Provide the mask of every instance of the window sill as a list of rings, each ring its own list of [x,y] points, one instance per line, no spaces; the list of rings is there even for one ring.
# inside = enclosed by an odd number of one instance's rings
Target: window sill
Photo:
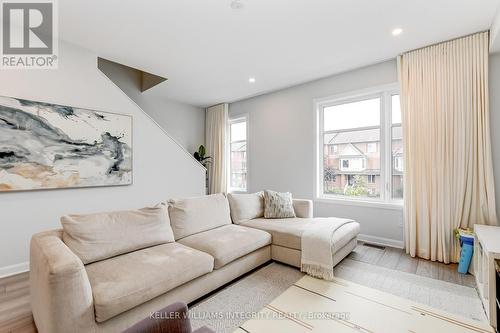
[[[330,196],[324,195],[315,198],[315,202],[336,204],[352,206],[370,207],[383,209],[396,210],[403,210],[403,202],[401,201],[383,202],[383,201],[355,199],[344,198],[335,196]]]

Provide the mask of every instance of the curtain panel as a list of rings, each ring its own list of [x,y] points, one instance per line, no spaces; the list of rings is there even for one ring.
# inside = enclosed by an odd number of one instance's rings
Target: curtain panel
[[[409,52],[398,57],[399,80],[400,80],[404,153],[404,209],[406,250],[410,255],[448,263],[457,261],[457,243],[454,239],[453,229],[471,227],[475,224],[497,224],[490,135],[488,83],[488,32],[483,32]]]
[[[228,104],[219,104],[206,109],[206,144],[207,156],[211,156],[211,162],[208,166],[209,182],[209,194],[220,193],[226,193],[226,157],[228,114]]]

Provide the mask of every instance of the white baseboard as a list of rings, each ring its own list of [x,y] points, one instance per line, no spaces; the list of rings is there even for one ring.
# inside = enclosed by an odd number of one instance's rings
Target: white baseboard
[[[359,234],[358,236],[358,240],[363,241],[368,243],[382,246],[386,246],[403,249],[404,247],[404,243],[403,241],[386,238],[375,236],[363,234]]]
[[[25,262],[17,264],[3,267],[0,267],[0,278],[3,278],[21,273],[29,271],[29,262]]]

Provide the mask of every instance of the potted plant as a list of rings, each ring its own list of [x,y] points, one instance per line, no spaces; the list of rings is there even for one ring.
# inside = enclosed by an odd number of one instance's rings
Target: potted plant
[[[198,161],[205,167],[207,167],[207,166],[210,162],[211,157],[209,156],[205,156],[206,152],[204,145],[200,145],[198,151],[193,153],[194,158]]]
[[[205,184],[206,190],[206,194],[210,193],[209,192],[208,187],[209,182],[208,175],[208,165],[211,161],[210,162],[211,157],[209,156],[205,156],[206,152],[204,145],[200,145],[198,151],[193,153],[194,158],[198,161],[206,168],[207,168],[206,177],[206,181],[205,179],[206,185]]]

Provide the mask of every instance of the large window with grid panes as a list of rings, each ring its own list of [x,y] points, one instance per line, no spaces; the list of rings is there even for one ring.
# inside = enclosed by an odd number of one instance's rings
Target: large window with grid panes
[[[397,86],[391,85],[324,99],[316,101],[317,123],[317,156],[318,160],[317,181],[317,196],[326,199],[352,200],[396,203],[400,203],[403,197],[403,173],[404,167],[400,102]]]

